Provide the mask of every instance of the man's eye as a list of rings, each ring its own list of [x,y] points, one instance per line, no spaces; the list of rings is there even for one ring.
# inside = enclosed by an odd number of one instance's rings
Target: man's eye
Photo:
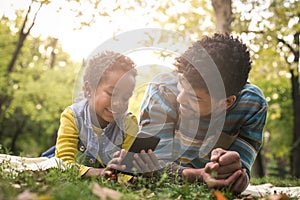
[[[131,97],[127,97],[123,98],[124,102],[128,102],[130,98]]]
[[[195,97],[197,101],[201,102],[202,100],[203,102],[203,99],[199,97]]]
[[[183,89],[181,84],[179,82],[177,85],[177,89],[181,91]]]

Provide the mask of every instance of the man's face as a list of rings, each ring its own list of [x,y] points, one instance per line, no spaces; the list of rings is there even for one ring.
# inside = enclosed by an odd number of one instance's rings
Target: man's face
[[[181,117],[183,117],[187,119],[194,119],[210,115],[212,111],[212,101],[211,97],[207,92],[205,89],[193,89],[189,82],[181,75],[180,76],[179,81],[177,86],[179,91],[178,98],[177,96],[177,101],[180,105],[179,109]]]

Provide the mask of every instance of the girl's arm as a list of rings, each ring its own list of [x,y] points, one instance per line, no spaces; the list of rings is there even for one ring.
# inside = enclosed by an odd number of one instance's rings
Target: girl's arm
[[[73,112],[70,108],[66,108],[61,115],[60,122],[56,144],[56,150],[55,155],[56,157],[61,159],[68,165],[76,164],[76,155],[78,151],[77,147],[78,145],[79,138],[78,137],[78,128],[77,128]],[[87,171],[91,168],[83,165],[79,165],[79,175],[81,176],[87,173]]]

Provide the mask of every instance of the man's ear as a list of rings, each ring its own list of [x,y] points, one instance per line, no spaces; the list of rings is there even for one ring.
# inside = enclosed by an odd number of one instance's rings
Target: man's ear
[[[84,84],[83,88],[84,90],[84,97],[88,99],[90,99],[92,94],[92,90],[91,86],[88,81],[85,81]]]
[[[226,109],[230,108],[234,103],[236,100],[236,96],[234,95],[232,95],[226,98]]]

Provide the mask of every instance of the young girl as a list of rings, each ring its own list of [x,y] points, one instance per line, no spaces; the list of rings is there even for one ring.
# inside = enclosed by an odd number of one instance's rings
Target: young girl
[[[84,99],[66,108],[61,115],[60,124],[56,144],[55,157],[62,159],[67,165],[74,164],[79,165],[79,175],[86,177],[96,176],[99,177],[112,177],[115,164],[118,164],[118,160],[114,154],[122,149],[128,150],[133,141],[138,130],[137,120],[135,116],[127,112],[129,99],[132,95],[135,85],[136,70],[134,62],[129,58],[121,54],[109,51],[105,51],[92,57],[87,64],[85,74],[83,79],[84,83]]]

